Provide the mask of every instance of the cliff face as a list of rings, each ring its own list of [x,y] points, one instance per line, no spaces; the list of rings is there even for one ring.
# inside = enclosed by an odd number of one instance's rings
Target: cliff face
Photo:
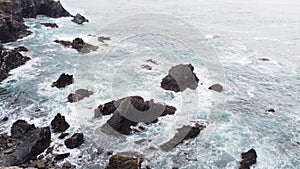
[[[69,12],[65,10],[59,1],[49,0],[12,0],[9,2],[0,2],[0,41],[3,43],[12,42],[27,36],[31,34],[31,32],[27,30],[27,26],[24,23],[23,18],[33,18],[39,15],[43,15],[55,18],[71,16]]]

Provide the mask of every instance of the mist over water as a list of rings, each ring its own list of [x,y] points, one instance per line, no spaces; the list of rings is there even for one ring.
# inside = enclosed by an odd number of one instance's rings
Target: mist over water
[[[78,165],[79,168],[104,168],[108,161],[108,156],[94,155],[98,146],[115,152],[130,151],[144,152],[145,158],[144,164],[149,164],[154,168],[169,168],[173,166],[192,169],[221,168],[239,168],[240,154],[254,147],[258,156],[255,168],[264,169],[300,169],[300,93],[300,19],[299,2],[290,0],[256,0],[252,1],[240,0],[223,0],[219,1],[191,0],[187,1],[171,0],[162,1],[152,0],[134,0],[124,1],[90,0],[84,1],[62,0],[64,7],[73,14],[82,13],[90,22],[84,25],[77,25],[71,22],[69,18],[53,19],[41,16],[36,19],[26,19],[26,23],[34,34],[15,43],[5,44],[10,48],[20,45],[26,46],[30,51],[25,54],[32,58],[27,64],[12,71],[12,75],[0,85],[1,117],[8,116],[10,120],[6,123],[0,123],[0,132],[9,132],[13,122],[18,119],[23,119],[40,126],[47,126],[57,113],[61,113],[71,125],[70,132],[80,131],[85,134],[86,140],[79,150],[73,150],[68,160]],[[224,90],[223,94],[216,94],[206,89],[215,82],[211,77],[208,69],[199,56],[179,39],[149,34],[117,41],[125,35],[110,31],[100,31],[108,25],[128,16],[137,15],[143,13],[158,13],[176,17],[195,27],[211,45],[219,59],[225,78]],[[146,100],[153,99],[157,102],[163,102],[177,107],[176,115],[161,118],[160,122],[149,126],[146,132],[118,138],[101,133],[100,128],[109,117],[94,119],[94,110],[99,104],[130,95],[142,95]],[[182,63],[191,63],[195,68],[195,72],[203,84],[195,90],[187,90],[182,93],[171,93],[160,88],[161,79],[167,74],[170,67]],[[192,121],[201,121],[209,124],[196,139],[187,142],[168,152],[149,149],[149,146],[156,146],[172,137],[178,128]],[[100,46],[98,51],[87,54],[79,54],[73,50],[52,42],[56,40],[71,40],[78,36],[89,42],[96,43],[94,38],[87,34],[109,36],[112,40],[104,44],[96,42]],[[75,104],[67,103],[67,95],[79,88],[84,88],[94,91],[94,95]],[[62,73],[74,74],[75,84],[59,90],[50,86]],[[220,112],[216,113],[212,108],[214,100],[224,96],[225,98]],[[149,71],[141,68],[147,59],[155,59],[159,65],[151,65],[153,69]],[[38,22],[53,22],[58,23],[59,29],[49,29],[41,26]],[[141,146],[133,142],[142,139],[152,139],[151,145]],[[258,58],[270,58],[267,63]],[[265,112],[274,107],[275,113]],[[53,138],[55,144],[62,141]],[[82,162],[76,157],[83,155]],[[59,150],[64,153],[64,147]],[[41,112],[34,112],[39,108]]]

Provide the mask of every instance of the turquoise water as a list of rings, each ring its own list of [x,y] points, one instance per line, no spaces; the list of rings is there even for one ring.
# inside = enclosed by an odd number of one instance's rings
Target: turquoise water
[[[34,33],[33,35],[14,43],[6,44],[7,48],[22,45],[26,46],[30,51],[25,54],[33,58],[27,64],[13,71],[11,76],[0,85],[1,116],[7,116],[11,119],[5,123],[0,123],[0,132],[7,132],[14,120],[21,118],[41,126],[49,125],[51,119],[58,113],[64,114],[71,127],[70,132],[77,131],[84,132],[86,140],[79,150],[72,150],[71,156],[67,160],[77,164],[79,168],[104,168],[108,161],[108,157],[104,155],[97,156],[95,152],[98,146],[115,152],[126,151],[136,151],[145,154],[145,163],[155,168],[170,168],[174,166],[193,169],[216,168],[238,168],[240,153],[254,147],[259,157],[254,168],[265,169],[300,169],[300,109],[299,105],[300,77],[300,68],[299,34],[300,24],[298,7],[300,2],[290,1],[236,1],[232,0],[212,1],[199,1],[193,0],[186,2],[167,0],[163,2],[153,0],[105,1],[80,1],[62,0],[64,6],[72,13],[81,12],[91,21],[85,25],[76,25],[67,18],[54,19],[43,17],[25,20],[27,24]],[[129,95],[140,95],[147,99],[154,99],[158,102],[164,102],[179,108],[175,116],[161,118],[159,123],[151,125],[145,132],[127,137],[118,138],[106,135],[100,131],[100,127],[109,117],[93,119],[93,110],[100,104]],[[142,13],[157,13],[170,16],[171,20],[196,29],[202,32],[199,36],[205,44],[210,44],[209,52],[199,45],[200,53],[195,52],[189,43],[184,43],[184,37],[177,39],[164,34],[151,34],[146,32],[131,36],[132,31],[128,27],[137,26],[135,30],[141,30],[139,23],[143,23]],[[193,63],[196,73],[202,83],[196,91],[189,90],[172,96],[158,86],[170,67],[179,63]],[[201,121],[209,124],[196,139],[184,144],[169,152],[149,149],[150,146],[156,147],[173,136],[177,128],[192,121]],[[52,42],[57,39],[70,40],[76,37],[80,37],[101,47],[98,51],[90,54],[79,54],[74,50],[65,48]],[[86,88],[96,92],[93,96],[75,104],[67,103],[67,95],[79,88]],[[51,83],[62,73],[75,74],[75,84],[60,90],[50,87]],[[210,85],[216,82],[216,78],[212,76],[211,71],[218,71],[218,78],[225,88],[224,93],[219,94],[206,90]],[[113,39],[106,44],[97,43],[87,34],[106,35]],[[127,27],[118,27],[127,16],[137,15],[136,23],[129,22]],[[56,22],[60,29],[48,29],[40,26],[39,22]],[[218,56],[216,66],[207,65],[206,56]],[[144,139],[152,139],[151,143],[142,146],[134,144],[135,140]],[[143,63],[153,66],[151,72],[140,67]],[[171,32],[181,25],[170,25],[164,29]],[[159,65],[147,63],[146,59],[155,59]],[[53,135],[54,145],[62,143]],[[271,113],[264,111],[273,107],[277,112]],[[190,35],[190,28],[180,34]],[[270,58],[269,62],[260,61],[259,58]],[[70,151],[61,146],[56,151]],[[41,112],[34,111],[41,108]],[[83,155],[82,160],[77,157]],[[144,21],[145,26],[149,22]]]

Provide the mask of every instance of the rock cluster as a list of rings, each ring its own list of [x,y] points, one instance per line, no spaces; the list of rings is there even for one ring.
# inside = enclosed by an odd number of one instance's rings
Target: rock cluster
[[[96,46],[89,44],[85,42],[80,38],[76,38],[72,41],[56,40],[53,42],[58,43],[66,47],[75,49],[80,53],[88,53],[92,51],[96,51],[98,50],[98,46]]]

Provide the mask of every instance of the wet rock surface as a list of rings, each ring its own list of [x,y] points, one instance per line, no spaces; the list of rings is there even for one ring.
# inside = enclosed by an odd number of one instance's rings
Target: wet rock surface
[[[8,140],[10,144],[6,144],[6,147],[1,144],[1,150],[5,150],[1,154],[5,151],[7,155],[3,156],[2,164],[0,166],[13,166],[22,164],[29,161],[29,160],[36,159],[38,155],[48,148],[50,144],[51,140],[51,135],[49,127],[37,128],[32,124],[28,124],[25,120],[17,120],[11,128],[11,137],[7,136],[0,136],[5,137],[7,143]],[[7,153],[9,149],[10,153]],[[3,140],[0,141],[3,143]]]
[[[65,116],[62,116],[59,112],[51,122],[51,128],[52,128],[54,132],[63,132],[67,130],[70,126],[66,121],[65,118]]]
[[[172,149],[178,145],[182,143],[186,140],[192,139],[198,136],[203,129],[207,127],[203,124],[196,123],[194,126],[188,125],[186,125],[181,128],[177,129],[177,133],[175,135],[172,139],[165,143],[160,146],[163,150],[167,151]]]
[[[24,52],[25,48],[21,47],[10,51],[4,48],[0,42],[0,82],[7,78],[10,74],[8,73],[13,69],[17,68],[22,65],[24,65],[28,60],[29,62],[30,58],[22,55],[19,51],[23,50]]]
[[[110,157],[109,162],[105,169],[141,169],[141,165],[143,161],[143,160],[142,156],[136,153],[124,152],[126,153],[119,153]]]
[[[219,84],[215,84],[211,86],[207,89],[212,90],[218,92],[222,92],[223,90],[223,86]]]
[[[58,28],[58,25],[55,23],[39,23],[42,25],[46,27],[54,28]]]
[[[257,155],[255,150],[254,149],[250,149],[250,150],[241,154],[242,160],[240,163],[240,168],[238,169],[250,169],[250,166],[256,163]]]
[[[162,79],[161,86],[162,88],[166,90],[170,90],[176,92],[181,92],[187,89],[188,88],[195,90],[198,86],[199,79],[198,78],[194,72],[193,74],[194,68],[191,64],[181,64],[179,65],[173,66],[169,71],[168,75]]]
[[[72,20],[72,22],[79,24],[82,24],[86,22],[89,22],[89,20],[85,18],[85,17],[78,13],[77,13]]]
[[[64,141],[66,142],[64,142],[67,148],[71,149],[79,147],[82,143],[83,145],[84,139],[83,133],[76,133],[74,134],[69,138]]]
[[[51,86],[53,87],[62,88],[67,86],[73,84],[74,81],[73,76],[74,75],[69,75],[64,73],[62,74],[61,74],[57,81],[53,82]]]
[[[96,46],[89,44],[85,42],[80,38],[76,38],[72,41],[56,40],[53,42],[58,43],[66,47],[72,48],[77,50],[80,53],[88,53],[92,51],[96,51],[98,50],[98,46]]]
[[[136,125],[140,122],[144,122],[148,124],[157,122],[158,117],[175,114],[176,109],[175,107],[159,103],[156,103],[152,100],[148,101],[144,101],[143,97],[137,96],[132,96],[112,101],[98,107],[95,111],[95,116],[108,115],[113,114],[111,118],[106,123],[116,131],[122,134],[128,135],[132,131],[131,127]]]
[[[72,93],[68,95],[68,101],[72,103],[75,102],[77,102],[84,99],[84,98],[88,97],[93,94],[93,92],[85,89],[79,89],[74,92],[76,93]]]

